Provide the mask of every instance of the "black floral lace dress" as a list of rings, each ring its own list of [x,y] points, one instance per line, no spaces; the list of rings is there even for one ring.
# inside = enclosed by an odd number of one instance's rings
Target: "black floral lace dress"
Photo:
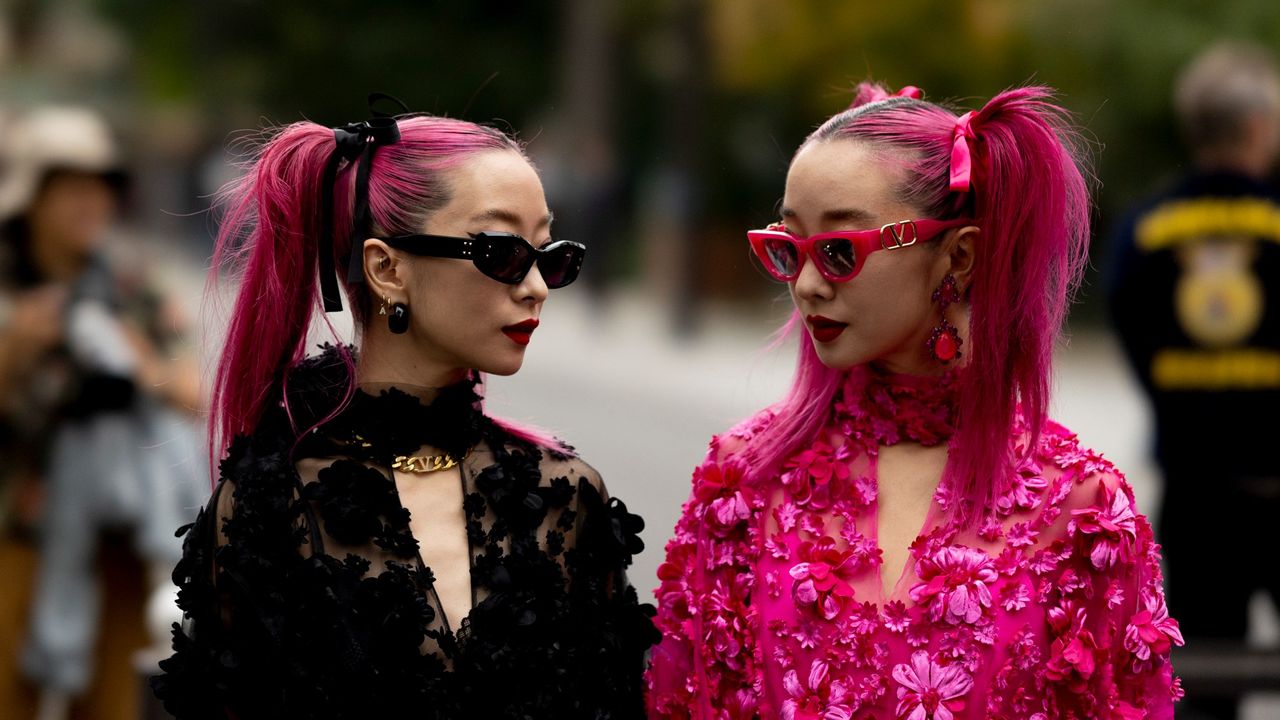
[[[253,435],[233,442],[211,501],[187,532],[184,556],[174,573],[187,623],[174,631],[174,655],[163,662],[152,687],[177,718],[625,718],[642,717],[641,675],[648,646],[657,640],[650,605],[641,605],[623,572],[643,546],[637,534],[644,525],[619,499],[608,499],[598,474],[576,456],[521,440],[478,411],[472,382],[446,388],[429,405],[393,388],[375,396],[359,391],[341,415],[299,439],[292,427],[308,428],[339,403],[344,382],[342,367],[331,350],[290,373],[290,419],[281,407],[267,414]],[[424,444],[461,458],[462,504],[471,562],[471,611],[459,623],[445,616],[431,570],[423,561],[391,469],[392,457],[414,454]]]

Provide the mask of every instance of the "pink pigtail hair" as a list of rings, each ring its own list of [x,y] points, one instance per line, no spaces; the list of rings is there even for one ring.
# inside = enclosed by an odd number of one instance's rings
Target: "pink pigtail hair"
[[[284,371],[304,358],[306,340],[317,306],[316,250],[321,217],[322,173],[334,146],[332,130],[310,123],[298,123],[285,128],[263,147],[247,173],[224,190],[220,199],[223,211],[210,274],[210,285],[217,285],[223,266],[238,267],[240,284],[213,383],[209,432],[211,461],[219,459],[231,438],[251,431],[270,402],[283,399]]]
[[[961,389],[957,433],[948,470],[961,494],[988,508],[1007,479],[1009,430],[1019,402],[1030,434],[1023,454],[1033,453],[1049,409],[1054,347],[1088,261],[1091,209],[1085,168],[1085,146],[1066,111],[1052,103],[1052,90],[1042,87],[1022,87],[1000,93],[975,114],[973,126],[978,137],[974,220],[981,229],[969,296],[971,305],[969,378]]]
[[[849,139],[897,150],[908,180],[900,190],[905,201],[920,208],[923,216],[942,220],[969,216],[980,229],[969,297],[971,307],[968,374],[958,401],[958,423],[944,478],[970,503],[960,505],[961,521],[973,522],[1005,486],[1010,463],[1009,438],[1019,403],[1032,436],[1023,451],[1031,453],[1048,410],[1054,345],[1087,262],[1090,216],[1084,145],[1065,111],[1052,103],[1051,90],[1041,87],[1016,88],[997,95],[972,117],[974,176],[971,192],[950,190],[951,151],[958,117],[951,110],[922,101],[912,94],[893,95],[869,82],[861,84],[852,107],[827,120],[801,144]],[[827,421],[832,401],[848,372],[823,366],[797,313],[780,332],[800,334],[796,372],[789,393],[771,409],[774,420],[737,452],[758,479],[776,473],[786,459],[813,440]]]

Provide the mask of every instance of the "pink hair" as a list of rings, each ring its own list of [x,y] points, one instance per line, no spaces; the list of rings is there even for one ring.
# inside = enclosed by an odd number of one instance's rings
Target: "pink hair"
[[[972,192],[954,192],[949,189],[950,159],[957,116],[948,109],[916,99],[890,96],[880,87],[864,82],[852,107],[824,122],[801,146],[847,138],[900,151],[891,155],[905,166],[907,179],[900,195],[929,219],[972,218],[980,230],[968,299],[970,303],[969,361],[958,401],[957,429],[945,473],[967,503],[960,509],[962,520],[971,522],[992,505],[1011,468],[1009,437],[1019,403],[1032,435],[1024,452],[1032,451],[1047,413],[1051,384],[1053,347],[1086,263],[1090,223],[1090,205],[1083,163],[1083,145],[1066,112],[1052,103],[1051,89],[1040,87],[1013,88],[996,96],[975,114],[971,126],[978,137],[972,144],[975,169]],[[789,393],[773,407],[774,421],[738,451],[760,478],[775,472],[788,457],[813,440],[825,424],[835,394],[848,372],[823,366],[807,333],[801,333],[797,368]],[[799,331],[803,320],[796,314],[780,332]]]
[[[215,286],[225,263],[241,268],[240,285],[214,381],[209,432],[211,459],[218,459],[232,437],[252,431],[271,402],[286,404],[288,372],[305,357],[308,334],[319,313],[326,326],[317,279],[317,247],[322,225],[323,170],[336,146],[332,129],[310,122],[299,122],[281,129],[259,150],[247,173],[224,190],[220,199],[223,212],[209,280]],[[499,130],[456,119],[414,115],[399,120],[400,141],[377,149],[370,168],[369,205],[374,234],[390,235],[419,233],[431,213],[449,202],[449,190],[440,174],[477,153],[496,149],[524,153],[519,143]],[[338,170],[334,201],[334,259],[358,329],[370,318],[371,301],[363,287],[346,284],[344,271],[351,246],[355,162]],[[343,399],[320,424],[336,415],[356,391],[355,360],[342,343],[337,343],[350,378]],[[549,447],[561,446],[544,433],[497,421],[516,436]]]

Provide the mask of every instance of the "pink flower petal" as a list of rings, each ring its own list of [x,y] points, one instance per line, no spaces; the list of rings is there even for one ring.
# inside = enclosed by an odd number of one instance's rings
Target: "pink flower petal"
[[[809,679],[809,688],[816,692],[818,691],[826,680],[828,675],[828,666],[826,662],[819,660],[815,660],[812,664]]]
[[[818,593],[812,580],[805,580],[796,585],[793,594],[795,601],[801,604],[810,605],[816,602],[818,598]]]

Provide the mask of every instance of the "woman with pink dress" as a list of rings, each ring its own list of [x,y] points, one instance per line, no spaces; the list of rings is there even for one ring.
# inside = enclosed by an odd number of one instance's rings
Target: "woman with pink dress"
[[[663,633],[648,674],[650,717],[946,720],[970,718],[1169,718],[1181,691],[1168,657],[1183,638],[1165,606],[1157,545],[1122,473],[1048,416],[1053,347],[1087,258],[1090,208],[1081,141],[1047,88],[1027,87],[1002,92],[979,110],[961,114],[924,100],[916,87],[891,94],[875,84],[862,84],[851,107],[826,121],[803,142],[790,163],[779,223],[747,235],[764,270],[787,285],[796,308],[788,328],[800,332],[798,364],[791,389],[782,400],[712,441],[660,567],[658,623]]]

